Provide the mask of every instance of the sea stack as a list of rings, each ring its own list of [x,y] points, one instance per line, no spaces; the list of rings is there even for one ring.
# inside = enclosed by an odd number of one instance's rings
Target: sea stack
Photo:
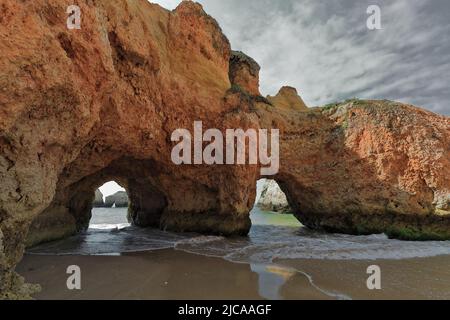
[[[98,189],[95,192],[95,198],[93,202],[93,207],[100,208],[105,206],[104,199],[103,201],[103,196],[102,192]]]

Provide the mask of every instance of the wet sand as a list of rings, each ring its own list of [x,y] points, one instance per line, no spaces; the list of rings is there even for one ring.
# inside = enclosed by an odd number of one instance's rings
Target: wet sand
[[[276,265],[255,265],[232,263],[219,258],[213,258],[170,249],[113,256],[54,256],[26,255],[16,270],[30,283],[41,283],[42,289],[34,298],[47,300],[60,299],[191,299],[197,300],[236,299],[248,300],[273,299],[317,300],[322,299],[334,299],[346,297],[356,299],[450,299],[450,256],[420,259],[371,261],[282,260]],[[368,265],[378,264],[382,270],[382,291],[369,291],[366,286],[367,275],[366,270]],[[81,269],[81,290],[69,291],[66,286],[66,281],[69,276],[66,272],[68,265],[78,265]]]
[[[393,300],[450,300],[450,256],[433,257],[396,260],[378,260],[374,261],[350,260],[341,261],[321,260],[280,260],[279,263],[302,271],[311,276],[315,284],[323,290],[338,293],[358,300],[370,300],[374,299]],[[378,265],[381,270],[381,290],[368,290],[366,285],[368,279],[367,268],[372,265]],[[283,288],[282,295],[290,296],[295,295],[296,286],[287,282]]]
[[[253,271],[251,265],[232,263],[219,258],[214,258],[177,251],[171,249],[157,251],[136,253],[119,256],[52,256],[26,255],[17,268],[18,272],[25,277],[28,282],[41,283],[42,291],[34,297],[37,299],[167,299],[226,299],[260,300],[265,298],[259,293],[270,293],[272,287],[284,282],[281,277],[268,272],[261,275]],[[66,284],[67,277],[66,270],[69,265],[77,265],[81,268],[82,282],[82,291],[71,291],[67,289]],[[311,299],[320,299],[328,297],[312,287],[305,276],[299,276],[295,281],[297,287],[301,288],[302,296]],[[271,298],[277,298],[277,289]],[[262,277],[263,287],[260,288],[260,277]]]

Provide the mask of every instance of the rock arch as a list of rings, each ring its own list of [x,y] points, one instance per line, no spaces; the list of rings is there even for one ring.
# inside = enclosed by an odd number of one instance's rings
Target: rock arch
[[[256,181],[260,178],[258,166],[175,166],[170,159],[171,144],[170,135],[175,129],[191,127],[194,121],[203,121],[204,126],[224,130],[228,128],[280,128],[281,144],[281,167],[276,179],[286,194],[298,218],[309,227],[351,233],[387,232],[393,236],[411,239],[450,239],[450,178],[449,119],[414,107],[387,101],[365,101],[353,100],[320,108],[306,108],[294,88],[285,87],[274,97],[260,97],[258,86],[259,66],[250,58],[241,53],[232,52],[228,41],[215,20],[206,14],[199,4],[184,0],[175,11],[169,11],[146,1],[104,0],[79,3],[83,14],[82,29],[68,32],[65,25],[65,6],[56,0],[21,3],[6,0],[2,9],[5,13],[0,31],[0,106],[0,297],[23,297],[28,293],[14,267],[21,258],[27,239],[29,244],[70,234],[86,227],[95,190],[103,181],[120,180],[128,189],[131,202],[131,217],[136,224],[178,231],[191,231],[229,235],[247,233],[250,227],[249,212],[254,203]]]
[[[285,194],[281,189],[276,181],[272,179],[262,179],[258,181],[257,187],[259,195],[256,202],[256,207],[264,211],[269,211],[271,212],[288,214],[293,212],[288,202],[287,198]]]

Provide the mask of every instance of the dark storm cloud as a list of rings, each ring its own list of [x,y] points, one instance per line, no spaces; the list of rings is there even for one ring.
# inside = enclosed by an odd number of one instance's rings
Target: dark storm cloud
[[[450,1],[446,0],[346,0],[336,1],[314,0],[200,0],[206,11],[217,19],[236,50],[242,50],[257,60],[261,65],[261,91],[265,94],[275,94],[283,84],[297,87],[305,101],[311,106],[319,105],[354,97],[396,100],[421,106],[435,112],[450,115]],[[373,4],[381,6],[382,30],[369,31],[366,26],[367,7]],[[171,0],[152,1],[173,9],[179,1]]]

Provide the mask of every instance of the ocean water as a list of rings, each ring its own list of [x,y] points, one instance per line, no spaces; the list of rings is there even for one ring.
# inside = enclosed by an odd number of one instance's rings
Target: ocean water
[[[278,259],[309,259],[354,260],[400,259],[428,257],[443,255],[450,255],[450,241],[440,242],[435,241],[427,242],[408,242],[388,239],[385,235],[356,236],[337,234],[326,234],[305,228],[291,215],[285,215],[260,211],[257,207],[252,211],[251,216],[253,225],[248,237],[227,238],[216,236],[205,236],[197,234],[181,234],[152,229],[143,229],[131,226],[126,219],[127,209],[119,208],[102,209],[93,209],[93,216],[89,230],[81,234],[66,239],[45,244],[32,248],[28,252],[32,254],[79,255],[118,255],[122,253],[168,249],[180,250],[191,253],[223,258],[229,261],[256,264],[269,264]]]

